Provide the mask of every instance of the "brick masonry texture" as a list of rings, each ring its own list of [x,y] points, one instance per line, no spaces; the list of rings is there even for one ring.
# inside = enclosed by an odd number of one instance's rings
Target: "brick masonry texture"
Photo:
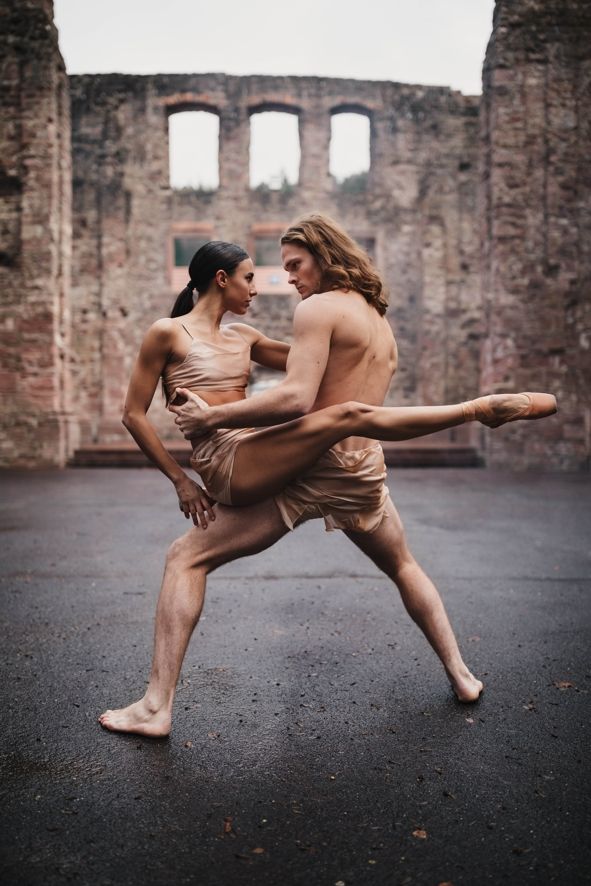
[[[2,414],[0,421],[0,464],[31,466],[62,465],[77,442],[78,425],[69,367],[72,356],[70,348],[71,326],[69,281],[71,249],[71,168],[69,87],[58,47],[51,3],[23,0],[18,3],[1,1],[0,6],[0,103],[2,122],[0,133],[0,335]]]
[[[591,166],[589,159],[591,140],[591,4],[586,0],[503,0],[496,5],[493,30],[484,62],[481,122],[481,201],[483,325],[482,388],[488,391],[538,388],[555,392],[560,402],[560,420],[539,423],[534,429],[519,423],[488,436],[488,464],[517,467],[540,466],[568,469],[589,468],[591,419]]]
[[[377,261],[391,290],[391,318],[403,356],[392,402],[437,402],[455,400],[478,389],[480,312],[478,267],[479,249],[476,204],[478,185],[478,100],[441,88],[317,78],[205,75],[71,76],[72,116],[74,246],[72,284],[77,388],[80,392],[82,440],[119,440],[121,406],[131,366],[140,338],[151,321],[169,313],[172,301],[166,254],[173,223],[209,223],[214,237],[252,246],[253,226],[285,225],[301,212],[323,211],[339,219],[355,236],[375,238]],[[220,186],[214,193],[170,190],[168,164],[168,116],[178,110],[207,108],[220,116]],[[298,111],[302,160],[299,184],[285,191],[251,191],[248,180],[250,113],[266,109]],[[344,194],[328,173],[331,111],[354,107],[370,116],[372,161],[366,189],[358,194]],[[272,336],[288,336],[293,304],[291,297],[261,296],[251,320]],[[162,433],[177,433],[158,401],[150,416]]]
[[[585,162],[590,126],[589,75],[591,32],[588,2],[498,1],[485,63],[482,98],[465,96],[448,88],[310,77],[227,76],[222,74],[128,76],[115,74],[65,77],[53,26],[51,3],[28,0],[19,6],[0,0],[3,57],[0,203],[2,298],[2,389],[7,401],[0,425],[1,464],[63,464],[77,442],[115,443],[128,437],[120,422],[124,393],[142,335],[153,320],[169,314],[173,299],[169,265],[173,225],[205,224],[215,237],[254,247],[254,226],[278,230],[302,212],[319,211],[333,215],[355,236],[375,239],[375,258],[391,292],[389,317],[399,342],[401,361],[389,402],[400,404],[452,402],[492,390],[549,389],[561,400],[561,419],[526,428],[515,425],[482,437],[490,464],[571,469],[589,467],[589,166]],[[182,110],[208,110],[220,116],[220,186],[215,192],[170,189],[168,167],[168,117]],[[299,184],[276,191],[248,188],[250,114],[263,110],[282,110],[298,114],[301,154]],[[345,110],[362,112],[370,119],[371,165],[365,188],[349,194],[329,176],[330,114]],[[272,336],[287,337],[294,304],[292,296],[265,295],[256,300],[251,321]],[[163,437],[177,437],[158,393],[149,415]]]

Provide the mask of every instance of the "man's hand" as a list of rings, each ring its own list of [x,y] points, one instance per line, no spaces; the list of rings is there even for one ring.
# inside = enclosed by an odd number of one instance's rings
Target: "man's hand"
[[[208,525],[208,520],[215,521],[215,514],[213,508],[215,503],[200,486],[185,474],[174,483],[179,502],[179,507],[187,519],[191,518],[196,526],[206,529]]]
[[[183,388],[177,388],[169,405],[168,409],[176,415],[175,422],[186,438],[190,440],[207,435],[213,428],[211,409],[205,401],[187,389]],[[174,400],[181,401],[175,404]]]

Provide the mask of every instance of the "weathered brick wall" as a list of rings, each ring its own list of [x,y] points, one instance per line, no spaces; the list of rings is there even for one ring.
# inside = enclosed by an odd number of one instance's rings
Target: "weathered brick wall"
[[[171,297],[167,271],[167,249],[170,232],[171,193],[168,187],[167,120],[157,103],[155,109],[150,78],[131,78],[110,75],[97,77],[71,78],[73,162],[73,224],[75,233],[72,268],[72,306],[73,344],[76,354],[75,384],[79,395],[79,419],[83,442],[107,442],[128,437],[121,424],[122,405],[129,376],[142,337],[151,322],[170,313]],[[130,79],[136,88],[128,88]],[[154,401],[160,405],[159,394]]]
[[[553,390],[560,399],[561,418],[530,427],[516,425],[485,435],[490,463],[515,467],[588,468],[590,459],[591,170],[587,158],[591,132],[591,8],[586,0],[499,0],[484,67],[483,101],[442,88],[308,77],[232,77],[223,75],[85,76],[66,78],[56,39],[51,0],[0,1],[1,104],[0,175],[1,392],[0,464],[63,465],[80,431],[83,442],[119,440],[126,435],[120,424],[121,408],[133,360],[145,329],[155,318],[169,314],[172,298],[167,259],[173,223],[210,224],[214,236],[251,245],[253,225],[283,225],[301,212],[322,211],[337,217],[354,235],[376,238],[376,259],[391,291],[390,317],[400,345],[401,365],[390,403],[457,401],[480,390],[539,388]],[[208,109],[220,117],[220,188],[212,193],[170,190],[168,168],[168,114],[187,109]],[[248,182],[249,117],[254,111],[283,109],[298,113],[301,149],[300,183],[284,192],[251,191]],[[366,112],[371,124],[371,166],[365,191],[346,194],[329,176],[330,113],[344,109]],[[251,320],[272,335],[287,336],[294,298],[265,295],[256,303]],[[162,435],[177,435],[158,394],[151,415]],[[70,301],[70,207],[75,233]],[[70,154],[70,91],[73,147]]]
[[[53,4],[47,0],[0,0],[0,119],[0,288],[1,296],[0,336],[2,412],[0,419],[0,465],[32,466],[63,465],[78,440],[69,370],[70,348],[69,282],[71,181],[70,118],[68,84],[53,22]]]
[[[482,147],[482,275],[486,338],[482,366],[482,390],[537,389],[555,391],[560,403],[560,417],[533,427],[516,424],[489,435],[488,463],[519,468],[539,466],[572,469],[589,467],[591,423],[591,166],[589,159],[591,140],[591,4],[586,0],[498,0],[483,73]]]
[[[115,440],[126,434],[120,424],[121,407],[133,359],[145,329],[155,318],[168,314],[173,300],[167,271],[167,248],[173,222],[210,223],[216,237],[248,245],[253,225],[285,224],[304,211],[328,211],[356,235],[376,237],[376,257],[391,291],[390,317],[400,344],[401,368],[392,393],[392,403],[438,402],[464,398],[478,389],[481,314],[478,281],[478,226],[476,212],[478,152],[478,100],[447,89],[384,83],[314,78],[210,75],[90,76],[71,77],[74,195],[73,322],[82,433],[85,442]],[[220,115],[220,188],[212,194],[170,190],[168,167],[168,115],[175,110],[208,109]],[[248,184],[250,120],[252,111],[283,108],[298,112],[301,150],[300,183],[287,193],[251,191]],[[361,109],[370,116],[372,160],[366,192],[345,195],[329,176],[330,111],[344,107]],[[286,335],[294,300],[279,296],[273,307],[261,300],[251,319],[272,335]],[[151,417],[163,434],[177,433],[157,398]]]

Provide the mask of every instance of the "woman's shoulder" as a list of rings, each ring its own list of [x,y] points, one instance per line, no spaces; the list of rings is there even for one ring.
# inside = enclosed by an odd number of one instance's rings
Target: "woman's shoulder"
[[[181,329],[182,324],[179,318],[164,317],[153,322],[146,332],[146,337],[162,342],[172,340],[178,333]]]

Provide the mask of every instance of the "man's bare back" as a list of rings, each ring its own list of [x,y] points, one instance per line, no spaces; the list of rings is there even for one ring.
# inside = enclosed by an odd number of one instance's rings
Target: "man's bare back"
[[[357,292],[339,290],[311,296],[308,300],[309,304],[327,307],[334,316],[334,323],[326,365],[312,410],[314,411],[349,400],[354,400],[373,405],[382,405],[397,367],[397,347],[391,328],[387,320]],[[337,444],[337,448],[350,451],[366,445],[365,438],[351,437]]]

